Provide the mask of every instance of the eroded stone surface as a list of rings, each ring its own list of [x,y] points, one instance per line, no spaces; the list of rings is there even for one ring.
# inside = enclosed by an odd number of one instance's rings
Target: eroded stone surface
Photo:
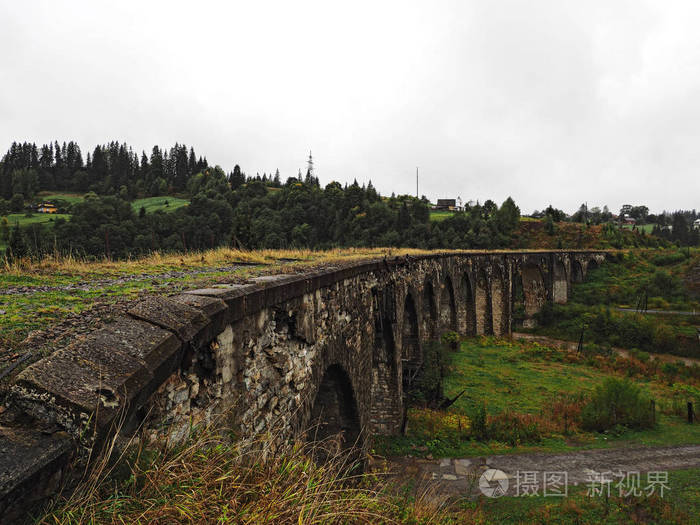
[[[184,342],[194,342],[208,326],[210,321],[204,314],[202,310],[168,298],[155,296],[142,301],[127,312],[134,317],[151,323],[171,331],[178,335]]]
[[[0,523],[20,523],[25,516],[26,509],[34,509],[36,504],[55,493],[59,488],[73,451],[73,445],[69,437],[64,433],[47,434],[30,428],[17,428],[0,426]]]

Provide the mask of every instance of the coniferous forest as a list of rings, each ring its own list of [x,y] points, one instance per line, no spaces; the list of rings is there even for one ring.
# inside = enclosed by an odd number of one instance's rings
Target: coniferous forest
[[[137,154],[128,145],[112,142],[95,148],[85,156],[76,142],[45,144],[40,147],[26,143],[14,143],[0,161],[0,238],[7,246],[6,254],[11,257],[40,256],[47,253],[72,254],[76,256],[122,258],[157,251],[192,251],[224,246],[248,249],[273,248],[310,248],[396,246],[421,248],[490,249],[510,247],[520,219],[520,210],[510,197],[499,206],[491,200],[470,205],[440,221],[430,221],[430,204],[427,199],[404,195],[380,196],[370,181],[366,184],[329,182],[323,187],[311,169],[282,181],[279,173],[248,176],[237,165],[228,173],[218,166],[212,166],[192,148],[177,143],[168,150],[154,145],[150,154]],[[59,213],[69,214],[43,224],[13,225],[4,217],[11,213],[32,214],[32,205],[41,202],[41,191],[82,195],[77,203],[56,199]],[[190,205],[151,213],[131,205],[136,198],[162,197],[167,207],[168,197],[188,199]],[[550,206],[544,217],[547,223],[564,220],[566,214]]]

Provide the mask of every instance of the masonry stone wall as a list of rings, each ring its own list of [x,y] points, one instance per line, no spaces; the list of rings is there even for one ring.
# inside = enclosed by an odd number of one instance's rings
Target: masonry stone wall
[[[342,431],[346,440],[355,442],[355,436],[399,433],[403,427],[404,392],[422,366],[422,344],[450,328],[464,335],[511,333],[513,276],[522,276],[527,314],[532,317],[544,303],[568,294],[574,262],[584,271],[605,259],[604,252],[508,252],[504,253],[451,253],[367,261],[305,274],[257,277],[242,285],[222,285],[166,297],[151,297],[135,305],[127,314],[22,371],[12,383],[9,406],[0,429],[0,450],[21,450],[20,458],[7,465],[11,473],[0,477],[0,511],[18,508],[51,492],[66,473],[70,458],[82,458],[112,435],[116,421],[124,433],[143,426],[153,437],[165,433],[172,439],[183,439],[193,424],[222,420],[245,437],[271,433],[270,452],[280,440],[315,432]],[[43,437],[56,434],[54,447],[21,445],[28,435]],[[26,490],[30,479],[43,480],[35,495]]]

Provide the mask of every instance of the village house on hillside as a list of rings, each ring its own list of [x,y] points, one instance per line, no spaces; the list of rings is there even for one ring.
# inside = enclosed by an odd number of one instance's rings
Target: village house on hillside
[[[458,199],[438,199],[436,205],[432,208],[435,210],[439,210],[460,211],[463,209],[461,197],[456,198]]]
[[[52,203],[48,202],[44,202],[37,205],[37,207],[36,212],[41,213],[54,214],[58,212],[57,207]]]

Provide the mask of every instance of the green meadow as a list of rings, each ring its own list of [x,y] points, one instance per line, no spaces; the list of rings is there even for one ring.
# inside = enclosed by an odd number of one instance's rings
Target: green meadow
[[[449,355],[448,373],[444,379],[444,395],[451,399],[464,392],[446,412],[418,407],[409,408],[407,435],[377,440],[377,451],[391,455],[431,455],[435,457],[462,457],[534,451],[547,452],[630,445],[655,445],[700,444],[700,425],[687,425],[683,412],[686,402],[691,401],[700,407],[700,370],[687,367],[676,375],[669,375],[656,366],[616,356],[582,355],[533,343],[482,338],[462,340],[459,350]],[[599,433],[583,431],[571,415],[569,427],[550,424],[565,411],[574,409],[607,379],[628,377],[649,398],[655,400],[657,409],[657,424],[655,428],[644,430],[617,429],[613,432]],[[505,418],[505,423],[515,426],[524,418],[540,438],[532,440],[514,438],[515,443],[497,439],[476,440],[470,431],[471,415],[483,403],[488,418]]]

